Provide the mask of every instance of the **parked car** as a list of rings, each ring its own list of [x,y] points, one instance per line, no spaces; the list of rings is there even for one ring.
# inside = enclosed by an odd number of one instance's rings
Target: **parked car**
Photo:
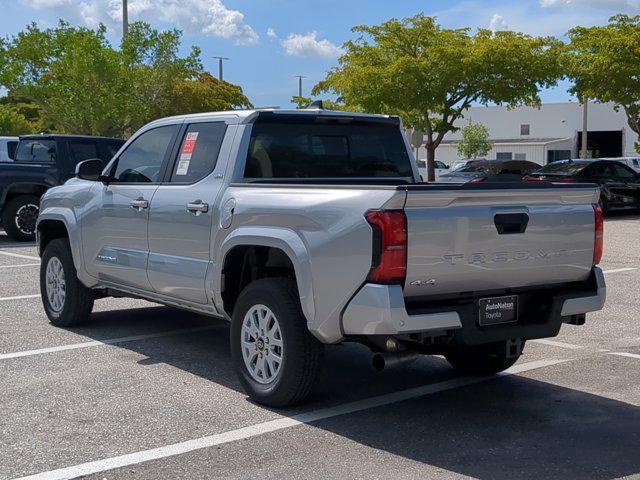
[[[606,160],[591,160],[587,159],[556,162],[549,164],[523,179],[527,182],[583,183],[596,183],[600,186],[601,192],[599,203],[604,211],[623,209],[631,209],[640,208],[640,174],[618,161]]]
[[[444,163],[444,162],[436,160],[434,163],[435,171],[435,181],[439,181],[440,176],[445,173],[449,171],[449,166]],[[426,181],[428,177],[427,168],[427,160],[418,160],[417,165],[418,163],[418,170],[421,177],[423,181]]]
[[[54,325],[69,327],[87,321],[96,296],[133,296],[231,321],[231,358],[244,388],[257,403],[280,407],[304,400],[317,379],[323,345],[357,341],[373,349],[376,368],[423,354],[443,355],[458,371],[485,374],[503,370],[517,362],[527,339],[557,336],[562,323],[583,324],[587,312],[601,309],[605,296],[604,276],[597,266],[602,253],[602,220],[596,185],[529,184],[525,183],[445,185],[420,183],[418,171],[404,140],[398,117],[317,110],[302,111],[260,110],[178,116],[154,121],[137,132],[103,170],[100,161],[88,160],[78,164],[77,178],[45,192],[38,222],[38,246],[41,257],[40,285],[45,312]]]
[[[520,160],[477,160],[467,162],[465,165],[440,176],[439,181],[445,183],[462,183],[471,182],[475,183],[486,182],[520,182],[524,176],[540,168],[539,164],[533,162]]]
[[[617,161],[624,164],[632,169],[637,172],[640,172],[640,157],[618,157],[604,158],[604,157],[600,160],[606,160]]]
[[[15,152],[18,142],[19,138],[10,136],[0,136],[0,162],[12,162],[14,158]]]
[[[35,239],[35,228],[41,195],[50,188],[63,183],[74,176],[75,168],[79,162],[87,159],[96,158],[106,163],[125,142],[121,139],[101,137],[61,135],[39,134],[20,137],[13,162],[0,164],[0,216],[2,226],[9,237],[18,241],[30,241]]]

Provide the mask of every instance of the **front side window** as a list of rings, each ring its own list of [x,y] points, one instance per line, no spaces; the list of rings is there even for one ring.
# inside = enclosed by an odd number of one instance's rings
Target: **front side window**
[[[412,177],[412,171],[409,157],[400,131],[397,126],[380,124],[320,123],[269,123],[256,123],[253,126],[244,177],[250,179],[260,179],[279,178],[283,179],[306,178],[318,179],[371,177],[388,178]]]
[[[55,140],[49,139],[26,139],[20,141],[17,148],[15,160],[19,162],[46,163],[54,163],[56,156],[56,144]]]
[[[73,141],[73,140],[68,143],[69,152],[72,162],[77,164],[81,161],[89,159],[93,159],[98,158],[98,151],[97,146],[94,142],[82,141]]]
[[[189,125],[182,141],[176,162],[171,177],[171,182],[182,182],[193,183],[205,177],[214,170],[224,137],[226,130],[226,124],[223,122],[212,122],[210,123],[199,123]]]
[[[123,183],[152,183],[160,181],[162,166],[168,149],[178,128],[177,124],[155,128],[145,132],[135,139],[117,159],[113,173],[113,181]]]

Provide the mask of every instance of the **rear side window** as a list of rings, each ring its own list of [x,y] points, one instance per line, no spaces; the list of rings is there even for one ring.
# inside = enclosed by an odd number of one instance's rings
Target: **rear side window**
[[[193,183],[205,177],[214,170],[226,130],[226,124],[222,122],[213,122],[209,123],[199,123],[189,125],[182,140],[177,159],[171,177],[171,183]]]
[[[395,125],[371,124],[348,124],[335,122],[299,124],[291,123],[258,123],[253,126],[244,177],[248,179],[261,179],[278,178],[282,179],[303,178],[359,178],[365,177],[395,178],[412,176],[410,161],[400,130]]]
[[[7,144],[7,153],[9,158],[11,159],[15,159],[16,151],[16,150],[18,143],[17,141],[8,141]]]
[[[56,156],[56,144],[55,140],[47,139],[26,139],[20,141],[16,150],[16,156],[15,160],[19,162],[48,163],[54,163]]]
[[[71,140],[68,142],[69,154],[71,159],[73,163],[78,163],[83,160],[99,158],[98,154],[98,150],[97,146],[95,142],[78,140]]]
[[[117,159],[113,176],[113,181],[124,183],[153,183],[159,181],[163,163],[168,149],[178,128],[177,124],[155,128],[147,131],[136,138]]]

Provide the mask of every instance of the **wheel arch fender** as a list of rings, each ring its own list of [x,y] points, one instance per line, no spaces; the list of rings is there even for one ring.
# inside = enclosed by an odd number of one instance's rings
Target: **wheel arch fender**
[[[219,261],[214,264],[212,287],[216,307],[220,312],[224,312],[222,294],[222,278],[224,265],[228,254],[234,247],[243,246],[260,246],[276,248],[284,252],[290,260],[294,268],[302,311],[308,322],[314,322],[315,312],[311,264],[308,250],[302,238],[291,229],[278,227],[240,227],[229,234],[224,240],[219,251]]]
[[[38,248],[38,254],[42,257],[43,249],[41,238],[42,234],[42,229],[46,227],[47,222],[57,222],[64,225],[71,248],[74,265],[79,275],[84,272],[82,262],[82,250],[81,231],[77,222],[74,212],[67,208],[57,207],[49,207],[39,213],[36,227]]]

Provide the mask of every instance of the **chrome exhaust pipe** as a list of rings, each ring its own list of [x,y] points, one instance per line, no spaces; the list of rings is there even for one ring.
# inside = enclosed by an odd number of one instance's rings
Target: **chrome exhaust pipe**
[[[388,353],[377,353],[373,355],[372,363],[375,370],[379,372],[383,371],[386,368],[391,368],[413,362],[419,357],[419,354],[413,351],[406,351],[408,352]]]

